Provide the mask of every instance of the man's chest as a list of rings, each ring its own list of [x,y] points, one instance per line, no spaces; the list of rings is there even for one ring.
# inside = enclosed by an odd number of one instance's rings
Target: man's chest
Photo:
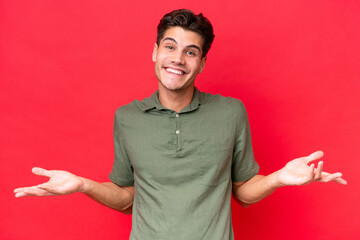
[[[194,181],[208,185],[216,185],[224,181],[229,179],[230,175],[236,125],[235,120],[228,116],[211,114],[211,113],[198,115],[195,113],[179,114],[167,112],[168,113],[145,113],[142,120],[136,119],[122,123],[122,132],[124,139],[125,147],[136,176],[149,179],[150,178],[156,181],[167,184],[177,184],[187,182],[192,183]]]

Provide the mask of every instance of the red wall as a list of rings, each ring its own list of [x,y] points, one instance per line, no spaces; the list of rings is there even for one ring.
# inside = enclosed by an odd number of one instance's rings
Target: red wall
[[[325,152],[325,171],[341,171],[350,184],[346,185],[316,183],[301,187],[284,187],[264,201],[245,209],[233,203],[233,222],[236,239],[359,239],[359,196],[360,108],[360,2],[355,0],[281,1],[270,0],[254,1],[225,0],[212,4],[205,0],[197,1],[184,0],[178,3],[163,1],[48,1],[44,0],[28,1],[2,0],[0,6],[0,139],[1,181],[0,239],[38,240],[53,239],[128,239],[132,218],[106,208],[79,194],[59,197],[15,199],[12,192],[15,187],[40,183],[47,179],[31,175],[31,167],[36,166],[52,169],[64,169],[98,181],[106,181],[112,165],[113,157],[112,127],[114,113],[117,107],[148,96],[158,88],[151,59],[157,23],[166,12],[179,8],[190,8],[197,13],[202,12],[213,22],[216,36],[205,70],[197,79],[197,85],[201,90],[241,99],[247,107],[251,125],[255,155],[261,167],[261,174],[268,174],[282,167],[287,161],[320,149]]]

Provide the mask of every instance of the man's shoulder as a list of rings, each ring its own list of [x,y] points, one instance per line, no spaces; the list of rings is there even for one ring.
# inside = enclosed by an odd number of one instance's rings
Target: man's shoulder
[[[242,111],[246,108],[245,107],[242,101],[233,97],[223,96],[219,94],[205,93],[207,92],[200,92],[201,105],[202,105],[206,107],[211,107],[229,110],[232,111]]]
[[[124,116],[132,117],[135,115],[140,114],[143,112],[141,106],[141,101],[137,100],[135,100],[127,104],[121,106],[117,108],[116,113],[115,112],[116,117],[121,118],[126,117]]]

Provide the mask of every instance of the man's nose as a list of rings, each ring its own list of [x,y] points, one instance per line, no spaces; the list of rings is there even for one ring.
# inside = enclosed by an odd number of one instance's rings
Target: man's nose
[[[178,51],[173,54],[171,59],[172,63],[180,65],[184,65],[185,64],[185,60],[184,55],[182,52]]]

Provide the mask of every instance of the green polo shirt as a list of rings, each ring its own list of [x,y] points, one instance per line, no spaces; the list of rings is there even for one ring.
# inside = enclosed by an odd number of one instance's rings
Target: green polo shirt
[[[200,92],[195,88],[192,102],[179,113],[167,109],[159,103],[158,92],[142,101],[136,100],[129,104],[121,107],[116,111],[114,125],[115,162],[109,177],[111,181],[120,186],[134,186],[135,194],[133,206],[131,240],[223,240],[234,239],[231,220],[231,198],[232,182],[246,181],[258,173],[259,167],[254,159],[247,115],[244,106],[241,101],[232,98]]]

